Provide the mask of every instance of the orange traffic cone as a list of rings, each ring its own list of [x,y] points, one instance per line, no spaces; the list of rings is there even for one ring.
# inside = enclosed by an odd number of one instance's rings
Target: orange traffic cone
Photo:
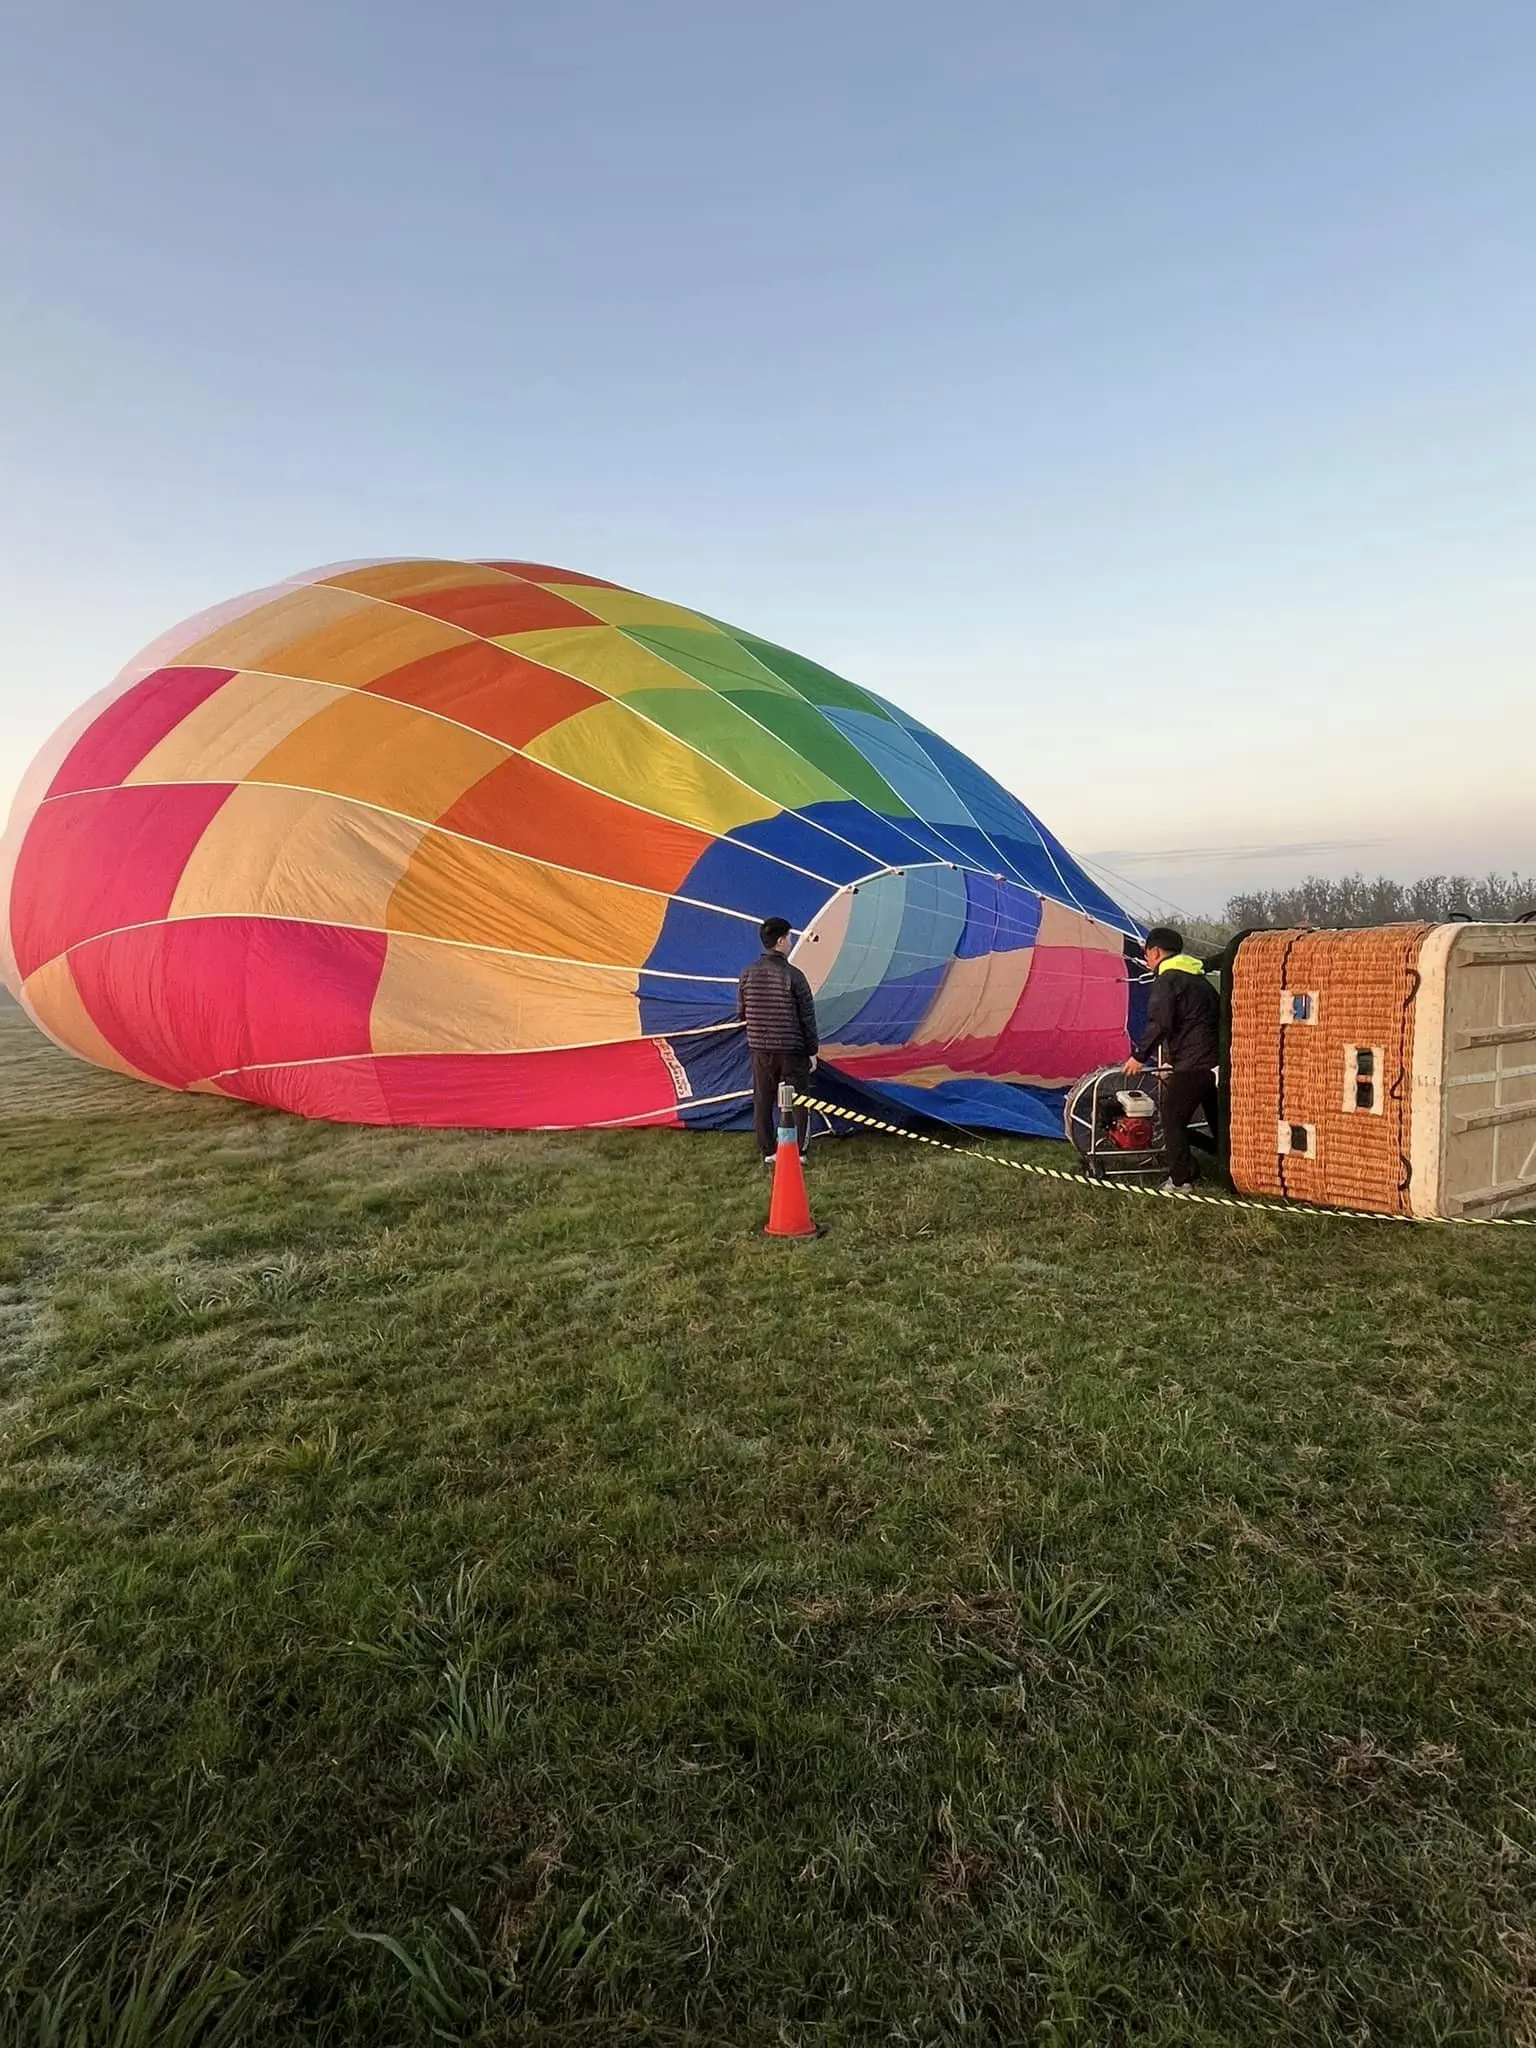
[[[776,1149],[770,1211],[764,1234],[774,1238],[809,1239],[821,1235],[811,1216],[793,1112],[794,1095],[792,1085],[785,1083],[780,1086]]]

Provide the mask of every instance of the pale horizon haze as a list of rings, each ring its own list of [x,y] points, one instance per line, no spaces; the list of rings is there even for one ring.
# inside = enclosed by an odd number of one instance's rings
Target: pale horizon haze
[[[1078,852],[1127,878],[1126,903],[1214,912],[1234,890],[1330,871],[1536,870],[1536,11],[1519,4],[1215,4],[784,4],[771,10],[617,0],[181,4],[22,0],[0,21],[0,803],[49,732],[146,642],[189,612],[322,561],[395,554],[524,556],[566,563],[733,620],[895,698],[983,762]]]

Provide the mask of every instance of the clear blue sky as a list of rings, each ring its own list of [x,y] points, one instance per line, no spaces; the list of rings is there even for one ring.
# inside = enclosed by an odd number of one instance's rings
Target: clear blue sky
[[[1189,907],[1219,903],[1233,885],[1321,868],[1536,864],[1536,12],[1528,2],[1124,0],[676,4],[676,0],[368,0],[25,0],[0,22],[0,791],[59,718],[164,626],[201,605],[318,561],[396,552],[525,554],[568,562],[731,618],[897,697],[991,766],[1073,844]]]

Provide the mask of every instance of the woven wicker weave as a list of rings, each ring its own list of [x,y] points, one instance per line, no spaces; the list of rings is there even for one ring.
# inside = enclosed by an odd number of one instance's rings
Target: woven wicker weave
[[[1231,1169],[1235,1184],[1245,1192],[1385,1213],[1408,1213],[1412,1053],[1418,957],[1430,925],[1400,925],[1357,931],[1284,931],[1253,934],[1239,947],[1232,978],[1231,1097]],[[1351,1107],[1351,1053],[1357,1046],[1373,1053],[1373,1109]],[[1282,1022],[1283,999],[1293,994],[1313,997],[1311,1021]],[[1292,1125],[1307,1134],[1308,1152],[1281,1150]]]

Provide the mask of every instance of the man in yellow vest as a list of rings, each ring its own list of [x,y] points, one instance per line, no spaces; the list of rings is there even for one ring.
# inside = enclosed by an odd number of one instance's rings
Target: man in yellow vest
[[[1217,1127],[1220,1000],[1199,959],[1185,953],[1183,935],[1170,927],[1156,927],[1148,933],[1143,954],[1154,978],[1144,1029],[1123,1069],[1128,1076],[1140,1075],[1154,1050],[1161,1044],[1168,1068],[1160,1097],[1167,1177],[1162,1192],[1188,1195],[1196,1179],[1188,1126],[1203,1113],[1214,1137]]]

